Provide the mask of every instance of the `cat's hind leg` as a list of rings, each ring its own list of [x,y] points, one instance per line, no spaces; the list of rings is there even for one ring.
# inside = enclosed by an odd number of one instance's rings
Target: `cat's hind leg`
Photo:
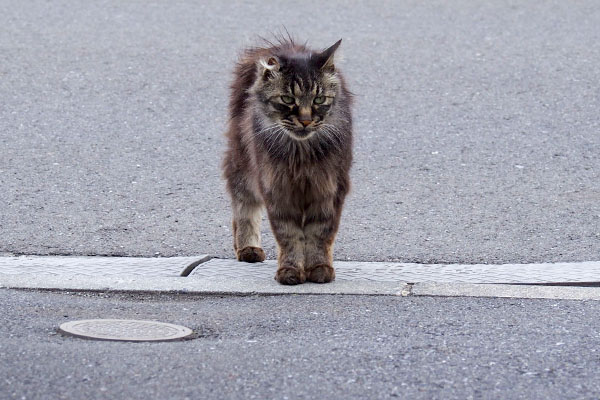
[[[262,204],[251,196],[243,198],[237,198],[234,195],[232,199],[233,218],[234,249],[238,260],[248,262],[261,262],[265,260],[265,254],[261,247],[261,238],[260,229]]]
[[[224,176],[227,182],[227,190],[231,197],[233,219],[232,223],[233,231],[233,245],[237,260],[248,262],[261,262],[265,260],[265,254],[261,247],[261,238],[260,231],[262,202],[252,189],[252,180],[248,172],[248,165],[249,161],[244,152],[239,148],[240,142],[231,141],[232,148],[226,154],[224,162]]]

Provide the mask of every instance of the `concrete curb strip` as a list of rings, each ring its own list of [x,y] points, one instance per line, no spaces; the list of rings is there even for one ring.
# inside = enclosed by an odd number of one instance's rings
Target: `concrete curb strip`
[[[214,278],[209,280],[191,279],[176,277],[150,277],[146,278],[138,277],[96,277],[92,278],[85,276],[40,276],[28,274],[14,275],[0,274],[0,288],[34,289],[76,291],[116,291],[139,292],[179,292],[193,294],[220,294],[241,295],[264,294],[270,295],[281,294],[346,294],[369,295],[399,295],[408,288],[408,284],[392,282],[338,281],[327,284],[315,284],[309,283],[293,286],[280,285],[272,278],[267,280],[247,279]]]
[[[191,257],[125,257],[91,256],[84,257],[70,256],[28,256],[0,257],[0,273],[9,274],[66,275],[101,276],[173,276],[187,276],[191,270],[201,263],[210,260],[210,256],[205,254]]]
[[[600,300],[600,288],[584,287],[541,286],[521,285],[453,284],[419,283],[411,284],[384,282],[354,281],[338,281],[323,285],[307,283],[295,286],[285,286],[277,284],[274,280],[240,279],[235,280],[229,279],[196,280],[174,277],[129,277],[125,278],[73,276],[43,276],[24,274],[18,275],[0,274],[0,288],[67,291],[137,292],[150,293],[177,293],[211,295],[287,295],[293,294],[348,295],[372,295],[395,296],[489,297],[545,299]]]
[[[600,262],[547,263],[529,264],[505,264],[501,265],[485,264],[425,264],[381,262],[336,261],[334,265],[336,269],[336,280],[354,280],[388,282],[409,282],[413,283],[430,282],[486,284],[537,284],[560,283],[581,283],[600,282]],[[211,279],[215,276],[222,276],[234,279],[241,275],[261,279],[272,279],[277,268],[275,259],[256,264],[240,263],[235,260],[213,258],[195,268],[190,274],[191,278]]]
[[[562,282],[579,284],[600,281],[600,262],[547,264],[495,265],[435,265],[364,262],[335,262],[338,273],[336,281],[322,285],[308,283],[296,286],[283,286],[272,280],[277,265],[272,260],[258,264],[239,263],[233,260],[213,259],[206,254],[194,257],[153,258],[103,257],[46,257],[38,256],[0,257],[0,288],[78,291],[172,292],[196,294],[241,295],[261,294],[268,295],[291,294],[341,294],[409,296],[464,296],[556,299],[600,300],[600,287],[582,287],[493,284],[493,282],[508,283],[528,283],[527,278],[533,277],[535,283]]]
[[[434,283],[421,283],[413,285],[410,295],[417,296],[469,297],[488,297],[511,298],[548,299],[593,300],[600,300],[600,287],[577,287],[555,286],[519,285],[478,284]]]

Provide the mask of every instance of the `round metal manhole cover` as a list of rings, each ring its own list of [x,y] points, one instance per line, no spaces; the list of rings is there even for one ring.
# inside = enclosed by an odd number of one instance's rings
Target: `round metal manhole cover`
[[[166,341],[182,339],[191,335],[193,331],[186,327],[167,323],[151,321],[139,320],[103,319],[93,319],[91,320],[82,320],[67,322],[60,325],[59,330],[61,333],[82,338],[101,340],[146,342],[149,341]]]

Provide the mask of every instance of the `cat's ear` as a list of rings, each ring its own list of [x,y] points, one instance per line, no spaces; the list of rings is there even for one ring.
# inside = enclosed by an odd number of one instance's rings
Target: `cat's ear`
[[[343,39],[340,39],[333,45],[320,53],[317,54],[315,58],[316,63],[319,68],[324,71],[332,72],[335,70],[334,59],[334,54],[337,49],[340,45]]]
[[[263,78],[265,80],[271,79],[273,77],[279,72],[280,68],[280,63],[277,57],[273,56],[268,57],[260,59],[258,65],[259,73]]]

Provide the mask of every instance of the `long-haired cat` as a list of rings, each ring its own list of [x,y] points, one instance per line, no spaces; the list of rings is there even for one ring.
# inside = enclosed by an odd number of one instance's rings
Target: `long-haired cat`
[[[228,190],[232,200],[234,247],[238,261],[259,262],[265,259],[260,236],[261,208],[265,207],[278,247],[278,267],[275,278],[279,283],[293,285],[307,281],[322,283],[331,281],[336,277],[333,265],[333,244],[338,228],[345,196],[350,189],[349,172],[352,159],[352,132],[351,97],[341,73],[334,63],[334,54],[342,40],[323,51],[314,51],[289,39],[282,39],[278,43],[259,48],[246,49],[235,70],[235,79],[231,87],[230,120],[227,133],[228,145],[223,165]]]

